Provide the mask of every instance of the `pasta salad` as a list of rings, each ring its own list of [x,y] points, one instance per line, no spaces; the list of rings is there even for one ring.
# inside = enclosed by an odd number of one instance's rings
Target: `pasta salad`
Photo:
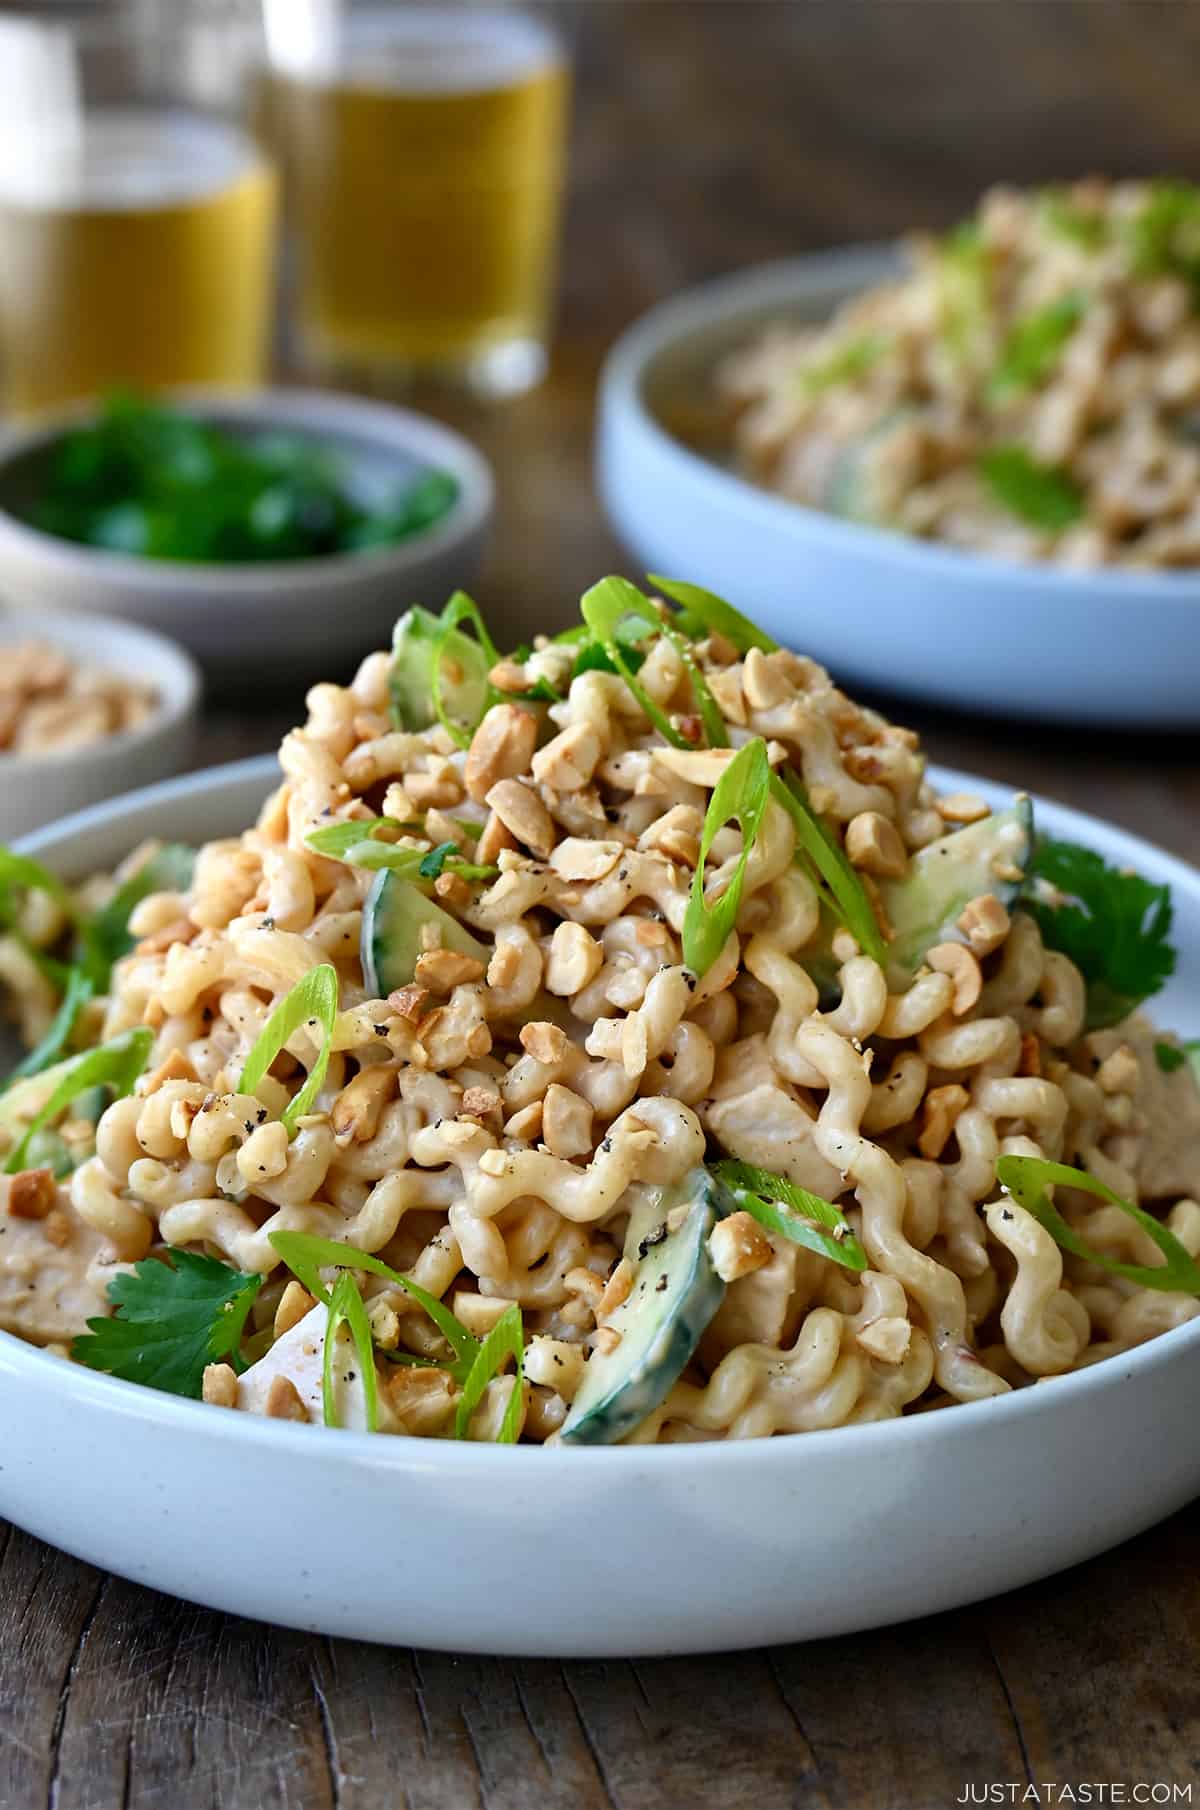
[[[0,1326],[80,1364],[235,1411],[391,1434],[570,1444],[736,1439],[862,1423],[999,1395],[1121,1353],[1200,1312],[1200,1104],[1193,1048],[1155,1030],[1139,1010],[1174,967],[1169,891],[1037,830],[1030,803],[934,793],[915,735],[849,700],[815,662],[781,647],[724,601],[691,584],[605,578],[585,595],[578,627],[501,656],[473,602],[459,593],[439,618],[413,608],[347,687],[318,684],[279,753],[283,779],[246,832],[202,846],[144,845],[112,875],[71,888],[28,857],[0,851],[0,972],[29,1052],[0,1094]]]
[[[981,552],[1086,567],[1190,568],[1200,564],[1200,187],[1180,181],[1110,183],[1094,180],[1030,193],[999,187],[984,197],[974,217],[942,237],[913,237],[909,274],[851,298],[820,328],[776,325],[723,363],[716,386],[735,413],[735,446],[746,474],[800,502],[851,519]]]

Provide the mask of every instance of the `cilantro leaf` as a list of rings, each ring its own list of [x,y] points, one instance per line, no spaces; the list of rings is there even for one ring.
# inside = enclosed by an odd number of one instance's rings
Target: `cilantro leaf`
[[[1067,955],[1081,971],[1087,984],[1087,1028],[1096,1029],[1117,1023],[1163,986],[1175,969],[1176,951],[1168,940],[1173,912],[1169,886],[1153,884],[1134,872],[1109,866],[1098,853],[1069,842],[1048,840],[1039,844],[1029,868],[1024,905],[1038,921],[1046,945]],[[1046,881],[1066,898],[1051,905],[1036,881]]]
[[[1156,1062],[1160,1071],[1167,1074],[1175,1072],[1188,1062],[1188,1054],[1187,1049],[1162,1040],[1154,1042],[1154,1051]]]
[[[1062,189],[1050,188],[1043,191],[1041,198],[1041,213],[1046,225],[1057,234],[1090,251],[1097,251],[1105,242],[1109,232],[1103,213],[1089,210],[1077,205]]]
[[[1060,532],[1082,516],[1084,505],[1082,493],[1068,474],[1056,467],[1039,463],[1023,448],[1015,444],[994,447],[980,455],[979,469],[986,483],[997,499],[1008,511],[1037,528],[1050,532]]]
[[[1004,401],[1037,385],[1051,373],[1063,348],[1074,332],[1084,313],[1084,301],[1079,295],[1067,295],[1031,312],[1016,322],[1006,338],[988,386],[988,397],[994,401]]]
[[[1176,276],[1200,291],[1200,188],[1189,182],[1166,179],[1152,183],[1146,202],[1128,225],[1129,242],[1135,273],[1140,277]]]
[[[106,1291],[115,1311],[111,1318],[94,1317],[88,1321],[89,1332],[73,1341],[72,1357],[89,1367],[123,1379],[187,1397],[200,1398],[205,1366],[226,1359],[238,1370],[244,1368],[238,1349],[247,1316],[264,1278],[243,1273],[215,1259],[178,1250],[166,1260],[146,1258],[111,1280]]]

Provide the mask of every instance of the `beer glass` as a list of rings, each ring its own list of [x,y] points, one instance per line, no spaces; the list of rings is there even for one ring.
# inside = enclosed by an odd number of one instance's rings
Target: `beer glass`
[[[432,377],[495,396],[520,391],[537,381],[544,371],[562,186],[568,78],[563,51],[550,29],[533,15],[503,7],[424,4],[354,5],[338,0],[263,0],[272,79],[269,112],[283,144],[291,190],[297,261],[299,350],[308,366],[370,388],[400,388],[413,377]]]
[[[146,12],[60,16],[6,12],[0,16],[0,392],[9,410],[20,415],[120,385],[146,389],[193,383],[235,387],[261,382],[270,339],[277,184],[274,169],[239,116],[240,74],[252,75],[259,36],[241,24],[189,19],[181,3],[164,31],[146,23]]]

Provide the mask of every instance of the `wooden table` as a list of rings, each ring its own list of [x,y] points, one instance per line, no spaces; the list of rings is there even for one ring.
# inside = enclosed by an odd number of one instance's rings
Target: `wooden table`
[[[991,1784],[1019,1803],[1028,1784],[1110,1783],[1200,1787],[1200,1511],[1196,1509],[1078,1571],[977,1607],[882,1633],[723,1658],[594,1663],[481,1660],[381,1649],[282,1632],[184,1605],[102,1575],[14,1530],[0,1530],[0,1807],[4,1810],[201,1810],[326,1810],[800,1810],[809,1806],[946,1806]],[[565,617],[590,579],[623,563],[590,495],[592,387],[605,343],[644,306],[683,283],[759,258],[954,218],[991,179],[1037,180],[1092,169],[1197,171],[1200,8],[1190,1],[1026,0],[776,0],[581,0],[561,10],[581,71],[562,324],[551,380],[540,392],[496,414],[454,411],[497,463],[502,513],[479,595],[508,639],[528,624]],[[912,711],[934,757],[1039,789],[1119,821],[1200,860],[1200,770],[1193,741],[998,726]],[[301,710],[299,698],[262,698],[210,706],[204,760],[270,749]],[[269,1554],[271,1506],[255,1535]],[[937,1515],[929,1504],[930,1554],[936,1564]],[[1004,628],[981,622],[981,642]]]

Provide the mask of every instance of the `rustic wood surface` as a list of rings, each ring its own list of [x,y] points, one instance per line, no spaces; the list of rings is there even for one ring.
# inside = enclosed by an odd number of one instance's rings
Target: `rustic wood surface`
[[[1195,1507],[1104,1559],[985,1605],[882,1633],[725,1658],[564,1664],[391,1651],[278,1631],[162,1598],[53,1552],[20,1531],[0,1528],[0,1804],[7,1810],[275,1810],[391,1810],[802,1810],[809,1806],[945,1806],[990,1784],[1052,1804],[1090,1780],[1133,1788],[1156,1782],[1187,1794],[1200,1778],[1200,1512]],[[622,561],[590,494],[591,393],[603,346],[641,308],[680,285],[748,261],[953,218],[992,179],[1038,180],[1094,169],[1197,171],[1196,73],[1200,65],[1200,8],[1190,1],[804,0],[583,0],[559,10],[579,62],[579,96],[561,328],[551,379],[537,394],[494,414],[454,411],[497,463],[501,517],[479,592],[493,618],[510,630],[566,614],[585,582]],[[924,711],[903,713],[923,730],[934,757],[1039,789],[1128,825],[1200,860],[1200,773],[1194,741],[995,726]],[[270,675],[254,675],[254,701],[211,700],[203,752],[205,762],[270,749],[299,710],[299,699],[264,695]],[[980,622],[981,644],[1004,626]]]

